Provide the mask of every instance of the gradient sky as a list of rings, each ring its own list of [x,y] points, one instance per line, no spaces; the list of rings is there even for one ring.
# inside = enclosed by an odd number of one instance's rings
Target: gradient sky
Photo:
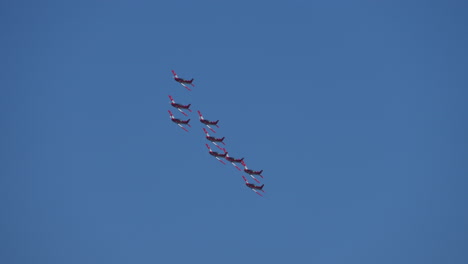
[[[468,60],[467,3],[462,1],[227,1],[2,1],[0,5],[1,53],[0,94],[1,127],[0,148],[0,264],[159,263],[352,263],[361,264],[468,263],[468,185],[467,64]],[[197,120],[196,110],[201,110],[207,119],[221,120],[215,136],[225,136],[226,148],[233,157],[244,157],[250,169],[264,169],[265,197],[261,198],[245,187],[240,173],[231,164],[222,165],[207,153],[201,124]],[[192,103],[192,127],[188,134],[169,121],[169,94],[179,103]],[[172,80],[171,68],[183,78],[195,78],[193,92],[189,92]]]

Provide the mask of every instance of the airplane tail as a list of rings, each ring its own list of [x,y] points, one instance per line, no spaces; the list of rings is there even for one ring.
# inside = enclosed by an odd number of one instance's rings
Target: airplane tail
[[[189,81],[191,83],[195,80],[193,78]]]
[[[260,187],[261,191],[263,189],[264,185],[263,183]]]
[[[260,174],[264,171],[262,170],[260,170],[259,173]]]
[[[188,108],[192,105],[190,104],[188,104],[187,107]]]
[[[221,141],[223,141],[225,137],[223,137],[222,136]]]

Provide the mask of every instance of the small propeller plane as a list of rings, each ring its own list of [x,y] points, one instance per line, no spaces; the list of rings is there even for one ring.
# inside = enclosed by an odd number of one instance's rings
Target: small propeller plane
[[[180,127],[187,132],[189,131],[184,127],[181,125],[186,125],[190,127],[191,127],[190,123],[189,125],[190,119],[186,120],[183,120],[175,118],[170,110],[168,110],[171,120],[171,121],[175,123]]]
[[[199,118],[200,122],[204,124],[214,133],[216,133],[216,131],[208,125],[214,125],[219,128],[220,127],[216,124],[220,121],[219,120],[215,121],[211,121],[204,119],[204,118],[200,111],[198,111]]]
[[[243,180],[244,178],[245,184],[245,185],[251,189],[253,191],[259,195],[263,197],[264,196],[257,191],[258,190],[259,190],[263,192],[266,192],[263,190],[264,184],[260,185],[261,186],[255,185],[253,184],[248,182],[246,178],[242,175]]]
[[[183,115],[188,116],[186,113],[181,110],[181,109],[185,109],[189,111],[189,112],[193,112],[192,111],[190,108],[191,104],[185,105],[180,104],[175,102],[172,96],[170,94],[169,97],[171,102],[171,106],[172,106],[178,109]]]
[[[216,152],[211,149],[208,144],[205,144],[209,151],[209,154],[216,158],[219,161],[223,164],[226,165],[226,163],[221,160],[220,157],[223,158],[225,158],[227,154],[227,152],[226,152],[223,154]]]
[[[219,149],[224,150],[224,148],[222,148],[216,143],[219,142],[225,145],[226,144],[222,141],[226,138],[225,137],[219,138],[217,138],[210,136],[205,128],[203,128],[203,132],[204,131],[206,135],[206,139],[210,141],[219,148]]]
[[[264,177],[260,174],[262,174],[263,170],[257,171],[252,170],[247,167],[244,161],[241,162],[241,163],[244,167],[244,172],[245,172],[250,175],[252,176],[254,175],[258,175],[262,178]]]
[[[244,159],[245,158],[238,159],[231,157],[228,155],[226,155],[226,160],[230,161],[228,162],[238,163],[242,163]]]
[[[241,163],[244,159],[245,158],[238,159],[231,157],[227,154],[225,158],[228,161],[234,166],[237,170],[242,171],[235,163]],[[257,182],[259,181],[254,178]]]
[[[194,88],[194,84],[192,83],[194,79],[193,78],[190,80],[183,79],[178,77],[178,76],[174,70],[172,70],[172,72],[174,76],[174,80],[177,82],[178,82],[184,87],[188,90],[191,91],[191,89],[185,84],[189,84],[193,86]]]

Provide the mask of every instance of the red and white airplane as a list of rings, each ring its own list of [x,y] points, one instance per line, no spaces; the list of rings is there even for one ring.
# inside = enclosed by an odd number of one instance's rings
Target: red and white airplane
[[[211,121],[204,119],[204,118],[200,111],[198,111],[199,118],[200,122],[204,124],[214,133],[215,133],[217,132],[208,125],[214,125],[219,128],[220,127],[216,124],[220,121],[219,120],[215,121]]]
[[[225,158],[227,154],[227,152],[226,152],[223,154],[216,152],[211,149],[208,144],[205,144],[209,151],[209,154],[213,156],[223,164],[225,165],[225,161],[224,163],[220,158],[221,156],[221,158]]]
[[[188,116],[186,113],[181,110],[181,109],[185,109],[189,111],[189,112],[193,112],[191,111],[193,110],[189,109],[191,105],[192,104],[184,105],[176,103],[171,95],[168,95],[170,99],[171,103],[171,107],[172,106],[178,109],[183,115]]]
[[[262,178],[264,177],[260,174],[264,171],[263,170],[257,171],[252,170],[247,167],[244,161],[241,162],[244,167],[244,172],[245,172],[253,177],[253,175],[258,175]]]
[[[217,138],[210,136],[205,128],[203,128],[203,132],[204,131],[206,135],[206,139],[210,141],[220,149],[224,151],[225,151],[225,149],[220,147],[217,143],[218,142],[219,142],[225,145],[225,143],[223,141],[225,137],[219,138]]]
[[[172,70],[172,72],[174,76],[175,77],[173,77],[176,82],[178,82],[184,87],[188,90],[191,91],[191,89],[185,84],[189,84],[193,86],[194,88],[194,84],[192,83],[194,79],[193,78],[190,80],[186,80],[178,77],[178,76],[174,70]]]
[[[238,163],[242,163],[244,159],[245,158],[238,159],[231,157],[228,155],[226,155],[226,160],[230,161],[228,162]]]
[[[238,159],[231,157],[227,154],[225,158],[228,161],[237,169],[240,171],[243,171],[234,163],[241,163],[244,159],[245,158]],[[259,181],[252,176],[254,179],[255,180],[258,182]]]
[[[264,184],[260,185],[261,186],[255,185],[253,184],[248,182],[246,178],[243,175],[242,177],[246,183],[244,184],[248,187],[253,191],[259,195],[263,197],[264,196],[257,191],[258,190],[259,190],[263,192],[266,192],[263,190]]]
[[[183,120],[175,118],[170,110],[168,110],[168,111],[170,115],[171,121],[175,123],[180,127],[187,132],[189,131],[184,127],[183,128],[182,124],[191,127],[189,123],[190,119],[186,120]]]

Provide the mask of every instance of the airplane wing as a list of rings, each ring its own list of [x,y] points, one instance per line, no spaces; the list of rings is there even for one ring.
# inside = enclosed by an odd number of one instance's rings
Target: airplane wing
[[[224,150],[224,148],[220,147],[216,142],[210,141],[221,150]]]
[[[225,165],[227,164],[218,157],[214,157],[224,165]]]
[[[187,90],[192,91],[190,88],[183,83],[180,83],[181,85],[187,89]]]
[[[208,125],[206,123],[205,125],[214,133],[216,133],[216,131]]]
[[[237,170],[242,171],[235,163],[231,162],[231,163]]]
[[[249,174],[256,182],[260,184],[261,182],[252,175]]]
[[[172,96],[170,95],[168,95],[169,98],[172,103],[176,103],[175,102]]]
[[[263,197],[262,193],[261,195],[257,190],[251,188],[252,192],[253,191],[260,196]]]
[[[242,175],[243,180],[248,184],[249,183],[245,177],[245,176]]]
[[[187,132],[189,132],[187,129],[180,124],[177,124],[177,125]]]
[[[204,120],[204,118],[199,110],[198,112],[197,110],[199,117],[200,120]]]
[[[211,149],[208,144],[205,144],[205,145],[208,149],[209,150],[211,151]]]
[[[168,112],[170,115],[171,119],[175,118],[174,117],[171,111],[169,109]]]
[[[177,108],[179,111],[180,112],[184,115],[188,117],[188,115],[179,108]]]

